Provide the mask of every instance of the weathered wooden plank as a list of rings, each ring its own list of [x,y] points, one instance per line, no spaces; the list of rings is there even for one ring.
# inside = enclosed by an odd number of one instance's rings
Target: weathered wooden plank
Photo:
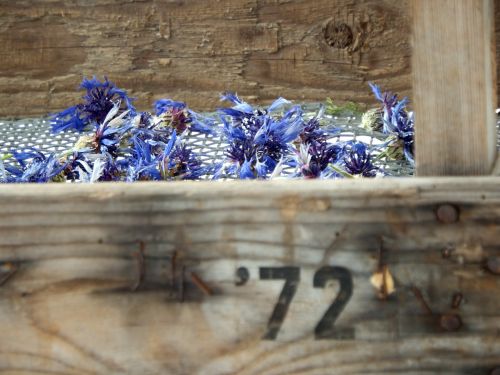
[[[465,1],[445,0],[441,1],[425,0],[413,0],[413,92],[416,114],[416,173],[421,176],[450,175],[467,175],[490,174],[497,152],[496,117],[495,113],[496,99],[496,75],[493,0],[477,0]]]
[[[374,102],[366,81],[374,80],[387,87],[407,95],[410,88],[409,58],[410,54],[409,31],[411,20],[407,10],[408,0],[366,0],[353,2],[349,0],[315,0],[277,1],[237,0],[129,1],[121,0],[63,1],[0,0],[0,44],[4,47],[0,53],[0,116],[18,116],[39,115],[66,107],[81,95],[74,90],[83,75],[107,75],[121,86],[129,89],[138,100],[140,108],[147,109],[154,98],[169,96],[188,101],[194,109],[213,109],[218,106],[218,94],[226,89],[234,90],[250,99],[269,101],[281,95],[294,100],[324,100],[328,95],[340,100],[354,100],[362,103]]]
[[[255,1],[251,0],[215,1],[95,0],[83,2],[71,1],[16,1],[0,0],[0,42],[4,47],[0,54],[0,117],[41,115],[64,108],[79,98],[74,89],[84,75],[107,75],[120,85],[131,90],[141,109],[147,109],[154,98],[169,96],[188,101],[197,110],[216,108],[219,93],[230,88],[251,99],[269,101],[280,95],[297,100],[323,100],[326,96],[363,103],[374,103],[366,82],[372,80],[403,95],[411,95],[411,61],[410,30],[412,14],[409,0],[360,1],[334,0]],[[500,44],[500,6],[495,1],[496,42]],[[335,26],[344,24],[349,28],[339,27],[335,33]]]
[[[400,179],[360,181],[295,181],[260,183],[169,183],[76,185],[26,186],[0,186],[0,302],[0,370],[6,373],[123,374],[355,374],[359,373],[458,374],[487,374],[500,363],[500,343],[498,339],[500,277],[486,270],[485,262],[500,257],[498,238],[500,206],[499,178]],[[285,281],[284,276],[291,277],[287,296],[293,297],[274,340],[262,340]],[[315,335],[315,328],[336,297],[347,301],[334,323],[333,338],[325,339]],[[369,279],[385,264],[395,281],[396,292],[382,300]],[[452,204],[458,211],[458,221],[446,224],[435,215],[441,204]],[[442,314],[458,314],[463,324],[457,331],[448,332],[439,324]],[[417,287],[433,314],[428,314],[413,291]],[[464,298],[459,307],[452,308],[452,298],[459,292]],[[200,279],[214,292],[211,296],[195,285]],[[332,277],[323,287],[321,275]],[[143,242],[145,250],[141,257],[139,241]]]

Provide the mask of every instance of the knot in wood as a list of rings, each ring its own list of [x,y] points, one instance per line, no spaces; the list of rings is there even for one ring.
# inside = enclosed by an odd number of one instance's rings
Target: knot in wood
[[[324,30],[324,36],[326,43],[330,46],[335,48],[342,49],[349,47],[353,41],[353,33],[351,27],[345,23],[341,23],[330,21],[326,26]]]

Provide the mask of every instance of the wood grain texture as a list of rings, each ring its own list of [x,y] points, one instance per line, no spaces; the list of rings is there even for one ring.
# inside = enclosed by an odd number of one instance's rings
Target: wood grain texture
[[[295,181],[260,183],[237,182],[213,183],[204,182],[29,186],[0,186],[0,276],[14,267],[18,268],[0,288],[0,372],[8,374],[261,374],[487,374],[500,363],[499,323],[500,319],[500,276],[485,270],[485,261],[500,256],[498,237],[500,208],[499,178],[396,179],[361,181]],[[353,281],[353,294],[334,326],[353,335],[350,339],[314,340],[314,328],[340,289],[335,279],[323,288],[313,287],[313,275],[323,266],[340,266],[349,270]],[[275,341],[261,340],[285,280],[259,280],[260,267],[300,266],[300,283]],[[396,292],[382,301],[369,280],[381,265],[386,265],[396,281]],[[441,314],[459,313],[464,326],[456,332],[447,332],[437,324]],[[436,209],[445,202],[458,208],[459,221],[448,224],[436,220]],[[138,240],[144,242],[144,280],[135,292],[130,291],[138,279]],[[214,292],[206,296],[193,282],[190,273],[195,272]],[[239,267],[247,267],[250,279],[242,286],[234,274]],[[418,287],[433,314],[428,314],[412,292],[412,287]],[[456,309],[451,308],[452,296],[458,292],[463,294],[463,303]],[[184,302],[180,302],[180,265],[186,267],[183,289]]]
[[[496,74],[493,0],[473,0],[467,1],[445,0],[441,1],[427,0],[413,0],[414,35],[413,56],[413,92],[416,117],[416,173],[421,176],[452,175],[481,175],[490,174],[497,152],[496,117],[495,113],[496,99]]]
[[[250,100],[267,102],[281,95],[294,100],[323,100],[328,96],[338,100],[353,100],[361,103],[374,102],[367,81],[376,81],[384,87],[406,94],[410,91],[410,50],[409,38],[411,18],[408,12],[408,0],[313,0],[202,0],[92,0],[88,1],[26,0],[14,1],[0,0],[0,43],[3,47],[0,53],[0,116],[19,116],[40,115],[66,107],[81,96],[74,91],[84,75],[106,75],[137,98],[140,108],[148,110],[154,99],[166,96],[188,101],[195,110],[213,109],[219,105],[218,95],[225,90],[233,90]]]
[[[3,47],[0,57],[0,116],[19,117],[43,115],[66,107],[80,98],[75,89],[83,76],[106,75],[130,91],[138,100],[139,108],[147,110],[154,99],[167,96],[185,100],[198,110],[212,109],[218,105],[217,97],[220,92],[231,89],[252,100],[267,102],[281,95],[294,100],[309,101],[324,100],[327,95],[341,101],[350,100],[372,104],[373,98],[367,86],[367,81],[375,81],[387,89],[411,96],[411,58],[410,33],[412,18],[410,0],[331,0],[225,0],[92,0],[88,1],[28,0],[14,1],[0,0],[0,41]],[[500,2],[495,0],[497,56],[500,51]],[[345,25],[353,32],[346,45],[344,32],[330,33],[338,26]]]

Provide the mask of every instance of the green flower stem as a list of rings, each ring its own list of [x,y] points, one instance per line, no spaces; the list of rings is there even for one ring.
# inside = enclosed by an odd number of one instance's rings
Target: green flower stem
[[[349,178],[354,178],[354,176],[345,171],[338,167],[333,164],[330,164],[330,166],[334,171],[338,173],[344,177]]]
[[[372,161],[374,162],[379,160],[385,157],[389,157],[388,156],[387,150],[384,150],[384,151],[380,153],[376,156],[374,157]]]

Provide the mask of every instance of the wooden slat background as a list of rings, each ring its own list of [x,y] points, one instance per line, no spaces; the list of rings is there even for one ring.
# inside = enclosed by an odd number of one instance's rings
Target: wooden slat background
[[[218,106],[218,93],[229,88],[250,99],[268,101],[280,95],[297,100],[323,100],[327,95],[339,100],[351,100],[363,102],[374,102],[366,82],[373,80],[385,87],[408,95],[411,89],[410,64],[411,53],[410,38],[411,16],[408,0],[168,0],[94,0],[82,1],[36,0],[0,1],[0,116],[18,116],[39,115],[65,107],[78,98],[75,88],[84,75],[107,75],[138,98],[139,107],[147,110],[154,98],[169,96],[188,101],[194,109],[208,109]],[[352,33],[332,33],[334,25],[347,24]]]
[[[372,79],[385,87],[406,95],[411,94],[411,47],[410,42],[411,12],[408,0],[129,0],[62,1],[58,0],[0,0],[0,116],[18,116],[39,115],[66,107],[80,96],[74,90],[83,75],[107,75],[138,98],[140,109],[147,109],[154,98],[169,96],[188,101],[196,109],[212,109],[218,104],[218,93],[228,88],[254,100],[268,101],[280,95],[297,100],[323,100],[326,96],[370,104],[373,100],[366,83]],[[352,39],[348,34],[327,32],[329,25],[347,24],[352,32]],[[500,18],[497,6],[496,19]]]
[[[280,95],[297,100],[323,100],[327,95],[339,100],[351,100],[367,103],[374,102],[366,83],[372,79],[388,88],[406,95],[411,91],[410,65],[411,53],[410,37],[411,13],[408,0],[291,0],[91,0],[87,1],[29,0],[20,1],[0,0],[0,116],[21,116],[40,115],[63,108],[78,98],[75,88],[84,75],[107,75],[137,97],[140,109],[147,109],[154,98],[169,96],[188,101],[197,110],[214,108],[218,102],[218,93],[229,88],[255,100],[268,101]],[[352,32],[352,39],[341,33],[332,38],[324,38],[328,24],[337,25],[347,24]],[[326,40],[335,42],[332,48]],[[497,6],[496,19],[500,18]]]

